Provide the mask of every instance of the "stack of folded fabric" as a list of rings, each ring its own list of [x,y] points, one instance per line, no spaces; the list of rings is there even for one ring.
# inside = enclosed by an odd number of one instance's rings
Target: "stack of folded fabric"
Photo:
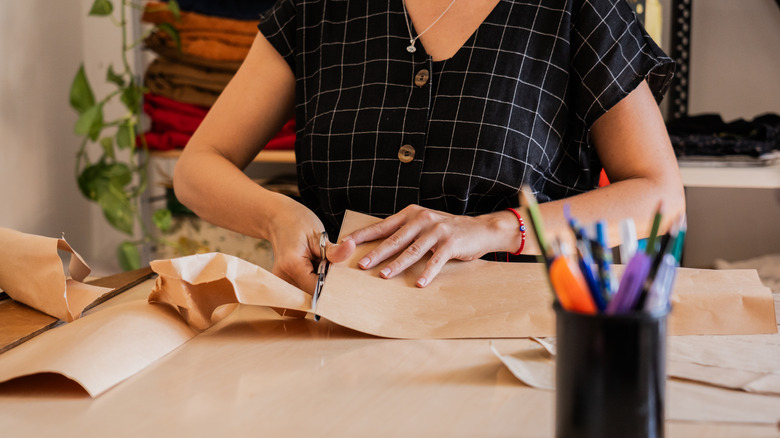
[[[146,3],[142,19],[146,23],[158,25],[166,23],[178,30],[180,49],[167,33],[157,30],[144,40],[144,46],[157,55],[145,72],[144,82],[149,91],[145,96],[144,110],[151,119],[151,128],[144,136],[150,149],[165,150],[183,148],[219,95],[236,72],[249,51],[256,36],[260,15],[272,5],[273,1],[241,0],[179,0],[180,20],[176,19],[163,2],[151,1]],[[270,149],[293,149],[295,136],[295,121],[290,121],[266,147]]]

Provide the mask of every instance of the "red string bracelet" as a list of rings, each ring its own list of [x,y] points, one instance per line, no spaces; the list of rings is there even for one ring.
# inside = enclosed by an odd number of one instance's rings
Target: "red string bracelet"
[[[519,212],[511,207],[507,209],[512,212],[516,216],[518,220],[520,225],[519,229],[521,233],[522,239],[520,247],[513,255],[520,255],[524,247],[526,240],[526,228],[523,220]]]

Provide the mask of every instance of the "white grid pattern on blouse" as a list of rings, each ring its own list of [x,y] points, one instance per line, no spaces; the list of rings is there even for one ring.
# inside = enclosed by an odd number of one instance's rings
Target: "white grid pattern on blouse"
[[[671,79],[671,60],[660,51],[637,23],[625,0],[573,0],[501,1],[452,59],[433,63],[419,40],[416,54],[407,53],[408,37],[401,0],[330,1],[282,0],[262,19],[259,29],[289,63],[297,77],[297,153],[300,188],[304,203],[320,215],[332,231],[338,228],[345,208],[385,217],[412,203],[457,214],[481,214],[517,205],[517,192],[522,183],[529,183],[542,201],[562,198],[594,188],[601,165],[586,137],[593,122],[646,78],[659,97]],[[415,149],[414,159],[407,163],[399,161],[398,150],[404,144]],[[414,85],[414,76],[425,68],[431,77],[423,86]]]

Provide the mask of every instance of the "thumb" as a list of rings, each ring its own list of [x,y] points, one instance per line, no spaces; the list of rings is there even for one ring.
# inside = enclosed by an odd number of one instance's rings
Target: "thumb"
[[[341,244],[328,244],[327,250],[326,254],[329,261],[333,263],[338,263],[346,260],[354,253],[356,246],[355,241],[350,238],[342,240]]]

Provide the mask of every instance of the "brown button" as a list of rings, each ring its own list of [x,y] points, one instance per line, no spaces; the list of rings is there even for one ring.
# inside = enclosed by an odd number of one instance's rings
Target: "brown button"
[[[420,69],[415,76],[414,81],[415,85],[419,87],[426,85],[429,79],[430,75],[428,70],[426,69]]]
[[[398,157],[401,162],[406,163],[411,162],[414,158],[415,153],[415,149],[410,145],[404,145],[400,147],[398,153]]]

